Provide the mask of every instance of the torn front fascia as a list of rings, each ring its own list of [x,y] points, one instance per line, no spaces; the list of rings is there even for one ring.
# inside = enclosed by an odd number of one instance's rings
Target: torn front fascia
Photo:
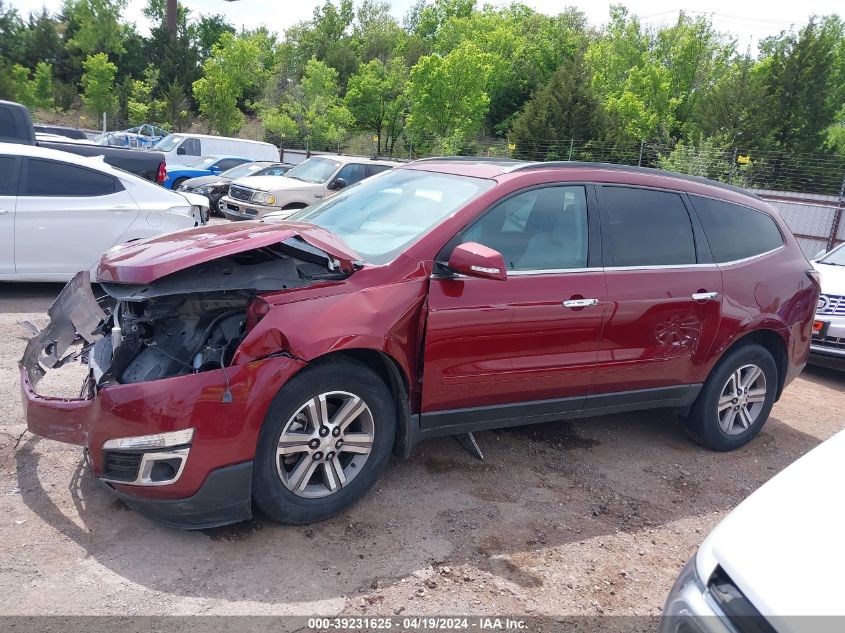
[[[79,335],[89,346],[103,337],[99,329],[108,316],[98,303],[92,291],[89,271],[84,271],[77,274],[64,288],[47,311],[50,321],[47,327],[30,340],[19,363],[27,372],[30,383],[34,386],[45,374],[44,367],[56,368],[77,357],[76,353],[64,356],[69,347],[75,342]]]

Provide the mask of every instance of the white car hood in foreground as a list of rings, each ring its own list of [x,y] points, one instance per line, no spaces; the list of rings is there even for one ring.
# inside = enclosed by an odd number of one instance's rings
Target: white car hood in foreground
[[[828,265],[816,262],[811,263],[821,276],[821,292],[824,294],[845,296],[845,266]]]
[[[845,430],[822,444],[777,475],[746,499],[713,530],[701,547],[696,558],[696,569],[705,584],[718,563],[737,586],[763,615],[770,616],[770,622],[781,633],[799,633],[800,619],[780,619],[776,616],[815,615],[845,615],[845,449]]]

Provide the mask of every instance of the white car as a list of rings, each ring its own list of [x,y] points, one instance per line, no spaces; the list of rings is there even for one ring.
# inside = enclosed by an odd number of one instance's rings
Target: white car
[[[207,217],[209,201],[203,196],[173,192],[125,171],[114,168],[101,160],[30,145],[0,143],[0,281],[68,281],[80,270],[94,270],[102,253],[119,243],[197,226]]]
[[[843,541],[845,506],[842,502],[842,483],[845,479],[845,434],[844,430],[814,449],[767,482],[732,511],[708,536],[695,556],[686,566],[669,594],[659,626],[659,633],[698,632],[741,633],[746,631],[782,633],[804,633],[808,631],[841,631],[845,609],[842,577],[845,566],[845,547]],[[804,616],[837,616],[841,619],[808,618]]]
[[[818,301],[809,361],[814,364],[845,370],[845,243],[831,251],[818,257],[812,264],[821,277],[821,293]]]
[[[399,162],[357,157],[333,155],[312,157],[304,161],[281,176],[250,176],[236,180],[230,185],[228,195],[222,196],[219,209],[229,220],[257,220],[272,212],[276,219],[289,216],[297,211],[332,195],[341,189],[398,166]]]

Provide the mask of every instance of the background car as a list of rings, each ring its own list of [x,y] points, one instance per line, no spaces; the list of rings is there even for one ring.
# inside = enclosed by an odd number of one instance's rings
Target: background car
[[[276,218],[285,217],[324,198],[331,196],[338,191],[372,176],[400,165],[399,162],[351,156],[312,156],[298,165],[281,177],[253,176],[237,180],[230,186],[228,194],[222,199],[219,207],[224,216],[231,220],[259,219],[271,212]]]
[[[242,164],[219,174],[191,178],[182,182],[178,189],[180,191],[188,191],[209,197],[212,213],[217,213],[222,216],[222,212],[218,207],[223,196],[227,193],[230,183],[236,179],[251,176],[282,176],[294,166],[284,163],[264,161],[256,161]]]
[[[814,364],[845,370],[845,243],[827,253],[822,255],[813,262],[813,266],[821,277],[821,292],[818,303],[814,325],[810,361]]]
[[[250,161],[250,159],[240,157],[228,156],[209,155],[186,161],[182,164],[167,165],[167,176],[163,184],[166,189],[178,189],[182,183],[189,179],[204,176],[215,175]]]
[[[845,471],[845,432],[840,432],[793,463],[748,497],[709,534],[695,555],[684,568],[668,596],[660,622],[659,633],[749,631],[775,633],[792,633],[808,630],[842,630],[839,622],[829,621],[826,627],[822,616],[845,616],[845,602],[842,598],[842,572],[845,567],[845,549],[842,545],[842,527],[845,523],[845,506],[840,502]]]
[[[79,271],[92,269],[103,253],[120,242],[155,236],[201,224],[208,205],[207,199],[197,195],[172,192],[132,174],[112,167],[101,160],[29,145],[0,143],[0,281],[68,281]]]

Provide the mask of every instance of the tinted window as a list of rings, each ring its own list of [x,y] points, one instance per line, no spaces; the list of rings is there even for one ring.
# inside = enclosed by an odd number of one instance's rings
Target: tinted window
[[[14,157],[8,156],[0,156],[0,195],[13,195],[13,191],[12,174],[15,160]]]
[[[366,178],[367,176],[365,165],[350,163],[343,167],[337,174],[336,178],[341,178],[345,181],[347,186],[354,184]]]
[[[659,191],[621,187],[604,187],[604,196],[607,203],[611,236],[610,253],[613,266],[687,265],[696,263],[695,245],[691,221],[680,195]]]
[[[65,163],[38,159],[29,159],[26,177],[22,187],[22,195],[59,197],[60,196],[98,196],[107,195],[124,189],[118,180],[107,174]]]
[[[367,167],[368,176],[372,176],[387,170],[391,169],[391,167],[386,165],[380,165],[375,164],[369,165]]]
[[[584,188],[579,186],[565,187],[550,187],[530,190],[511,197],[488,212],[462,235],[461,242],[475,242],[483,244],[501,253],[509,270],[541,270],[583,268],[587,266],[588,242],[587,208]]]
[[[235,158],[230,158],[228,159],[223,159],[218,162],[217,166],[221,171],[228,170],[245,162],[245,159]]]
[[[694,206],[703,226],[715,262],[728,262],[758,255],[780,247],[783,243],[783,238],[773,219],[765,213],[741,206],[704,197],[691,196]]]
[[[179,154],[190,156],[201,156],[201,147],[200,140],[195,138],[187,138],[182,144],[176,152]]]

